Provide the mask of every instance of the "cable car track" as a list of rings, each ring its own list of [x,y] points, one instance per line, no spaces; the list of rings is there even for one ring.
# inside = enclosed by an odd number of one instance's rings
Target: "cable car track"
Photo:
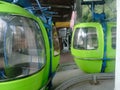
[[[82,75],[81,77],[81,75],[73,77],[70,79],[64,82],[58,86],[55,90],[96,90],[97,87],[97,90],[113,90],[113,87],[112,87],[114,84],[113,85],[114,81],[113,83],[114,79],[114,74],[112,73],[100,73],[96,74],[90,74]],[[106,85],[105,87],[104,80],[106,84],[106,79],[108,81]],[[87,83],[88,86],[84,85]],[[107,86],[110,84],[110,87]]]

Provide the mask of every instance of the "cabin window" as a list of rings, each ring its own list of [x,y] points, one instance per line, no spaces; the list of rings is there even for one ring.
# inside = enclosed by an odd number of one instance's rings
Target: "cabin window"
[[[59,43],[58,34],[55,26],[53,24],[53,31],[52,29],[53,38],[53,42],[54,52],[54,56],[56,56],[60,54],[60,48]]]
[[[112,27],[111,29],[112,35],[112,48],[115,49],[116,49],[116,27]]]
[[[46,55],[45,45],[42,33],[41,34],[41,29],[38,24],[38,23],[31,19],[24,17],[12,15],[8,15],[4,14],[6,15],[0,15],[0,79],[6,79],[22,77],[35,73],[41,69],[45,65]]]
[[[73,48],[84,50],[90,50],[97,49],[98,45],[98,41],[97,36],[96,28],[92,27],[84,27],[86,28],[82,27],[84,28],[77,28],[75,32],[73,46],[75,47]]]

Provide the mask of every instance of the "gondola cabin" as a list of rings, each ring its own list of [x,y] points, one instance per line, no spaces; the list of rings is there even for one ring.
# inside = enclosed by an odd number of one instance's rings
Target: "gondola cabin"
[[[73,56],[76,63],[79,68],[85,72],[90,73],[107,72],[114,72],[115,63],[115,59],[116,37],[116,24],[113,22],[107,22],[107,26],[106,35],[105,34],[103,28],[101,24],[97,22],[87,22],[85,23],[80,23],[74,26],[73,34],[72,36],[71,53]]]
[[[57,30],[55,26],[56,25],[53,25],[52,36],[52,43],[53,41],[52,45],[53,49],[52,47],[52,73],[55,74],[57,69],[59,65],[60,57],[60,46],[58,36]]]
[[[1,1],[0,2],[0,90],[44,90],[47,86],[48,82],[50,78],[50,72],[55,72],[57,67],[58,63],[59,55],[59,50],[57,45],[57,48],[50,48],[50,44],[47,31],[46,30],[43,23],[42,23],[41,19],[30,13],[24,9],[20,7],[13,4]],[[56,58],[57,62],[52,58],[52,59],[54,62],[53,64],[49,64],[52,63],[50,59],[51,57],[54,57],[54,55],[57,55],[58,57]],[[50,49],[52,52],[53,53],[51,55],[50,53]],[[58,53],[53,52],[55,49]],[[49,66],[51,65],[55,65],[56,66]],[[53,35],[56,36],[56,35],[57,34]]]

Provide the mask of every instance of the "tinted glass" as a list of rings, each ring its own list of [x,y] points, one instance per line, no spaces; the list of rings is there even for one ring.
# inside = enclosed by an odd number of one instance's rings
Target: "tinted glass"
[[[60,54],[60,50],[59,43],[58,34],[55,26],[53,26],[53,33],[52,31],[53,35],[53,41],[54,53],[55,56]]]
[[[96,28],[92,27],[87,27],[89,28],[77,28],[76,32],[75,30],[74,40],[73,44],[74,48],[78,49],[87,50],[97,49],[98,45],[97,35]]]
[[[23,77],[34,73],[41,69],[44,66],[45,62],[45,50],[43,37],[39,26],[34,20],[24,17],[12,15],[0,15],[0,78],[1,80],[17,78],[19,77]]]
[[[111,29],[112,35],[112,48],[116,49],[116,27],[112,27]]]

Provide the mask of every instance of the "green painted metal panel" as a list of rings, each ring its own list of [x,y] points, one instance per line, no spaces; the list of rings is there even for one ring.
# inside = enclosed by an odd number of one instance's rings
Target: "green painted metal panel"
[[[79,68],[81,68],[84,72],[91,73],[100,72],[101,70],[102,64],[102,60],[104,51],[103,49],[104,45],[104,41],[102,40],[104,40],[102,27],[99,23],[93,22],[89,22],[91,23],[83,23],[77,24],[74,28],[72,39],[71,52],[71,53],[74,57],[74,59]],[[98,48],[97,49],[89,50],[85,50],[75,49],[73,46],[73,40],[76,29],[76,28],[80,28],[81,27],[95,27],[97,32],[98,46]]]
[[[112,37],[112,28],[116,27],[116,23],[112,22],[108,22],[107,25],[107,57],[110,58],[115,58],[115,55],[116,49],[112,47],[112,42],[113,44]],[[113,36],[113,37],[117,37],[115,36],[117,35]],[[115,29],[115,31],[116,31],[116,30]],[[116,42],[116,41],[115,40],[115,42]]]
[[[0,82],[0,89],[3,90],[37,90],[42,87],[42,77],[44,69],[38,73],[35,74],[30,76],[15,80],[10,81]]]
[[[52,68],[52,72],[56,72],[57,69],[59,64],[60,59],[60,55],[55,56],[53,58],[53,60],[52,65],[53,63]]]
[[[116,34],[115,36],[116,33],[115,33],[114,32],[114,36],[112,34],[112,27],[114,31],[115,29],[115,32],[116,32],[116,27],[116,23],[112,22],[108,22],[107,25],[107,58],[111,59],[112,60],[108,60],[106,64],[107,68],[106,66],[105,72],[114,72],[115,70],[115,62],[116,48],[116,43],[114,47],[112,47],[112,42],[113,44],[112,37],[114,37],[115,37],[116,39]],[[115,41],[114,41],[115,43],[117,42]]]

